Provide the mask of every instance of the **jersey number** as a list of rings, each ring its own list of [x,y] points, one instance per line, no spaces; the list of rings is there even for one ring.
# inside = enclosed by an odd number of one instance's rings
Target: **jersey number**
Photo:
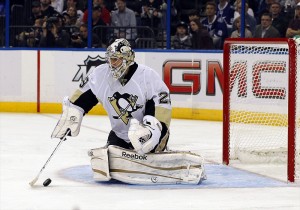
[[[160,93],[159,94],[159,103],[162,104],[166,104],[171,103],[171,101],[168,93],[166,92],[162,92]]]

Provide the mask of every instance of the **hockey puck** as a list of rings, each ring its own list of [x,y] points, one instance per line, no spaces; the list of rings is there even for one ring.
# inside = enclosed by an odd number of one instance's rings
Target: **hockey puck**
[[[52,180],[50,178],[46,179],[43,183],[43,186],[47,187],[51,182]]]

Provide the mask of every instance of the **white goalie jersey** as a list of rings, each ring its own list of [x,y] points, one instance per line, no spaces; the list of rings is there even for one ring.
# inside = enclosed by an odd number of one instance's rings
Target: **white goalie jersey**
[[[70,100],[78,106],[84,109],[85,113],[86,113],[99,102],[101,103],[107,112],[110,119],[112,129],[118,137],[124,139],[128,144],[130,141],[128,137],[129,122],[132,117],[140,121],[141,121],[145,115],[152,115],[169,128],[171,117],[171,104],[169,90],[160,77],[154,70],[144,65],[134,63],[134,64],[130,66],[130,70],[124,78],[117,80],[112,77],[108,64],[103,64],[95,68],[84,82],[80,85],[80,89],[76,91]]]

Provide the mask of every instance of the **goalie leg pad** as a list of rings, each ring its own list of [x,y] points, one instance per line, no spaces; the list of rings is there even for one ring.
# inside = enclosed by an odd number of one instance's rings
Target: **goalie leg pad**
[[[111,178],[127,183],[132,184],[199,184],[202,180],[206,179],[206,176],[203,164],[203,159],[200,155],[193,153],[180,151],[178,152],[169,152],[153,153],[141,155],[131,150],[124,149],[116,146],[111,145],[108,148],[109,169]]]
[[[65,135],[68,130],[70,130],[70,136],[77,136],[79,133],[84,111],[82,108],[77,106],[73,104],[69,101],[68,97],[65,97],[63,101],[63,112],[57,124],[52,133],[51,138],[61,138]]]
[[[98,181],[109,181],[111,178],[109,171],[108,149],[108,148],[101,148],[91,149],[88,153],[88,154],[91,158],[91,165],[93,172],[94,179]]]

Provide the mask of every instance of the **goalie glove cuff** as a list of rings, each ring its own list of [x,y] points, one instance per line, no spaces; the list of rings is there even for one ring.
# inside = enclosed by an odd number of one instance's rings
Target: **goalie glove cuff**
[[[143,119],[143,124],[141,124],[138,120],[134,119],[131,119],[130,124],[128,135],[129,138],[133,146],[138,153],[144,155],[142,154],[148,153],[155,148],[155,147],[159,142],[161,134],[162,126],[160,122],[154,117],[149,115],[145,115]]]

